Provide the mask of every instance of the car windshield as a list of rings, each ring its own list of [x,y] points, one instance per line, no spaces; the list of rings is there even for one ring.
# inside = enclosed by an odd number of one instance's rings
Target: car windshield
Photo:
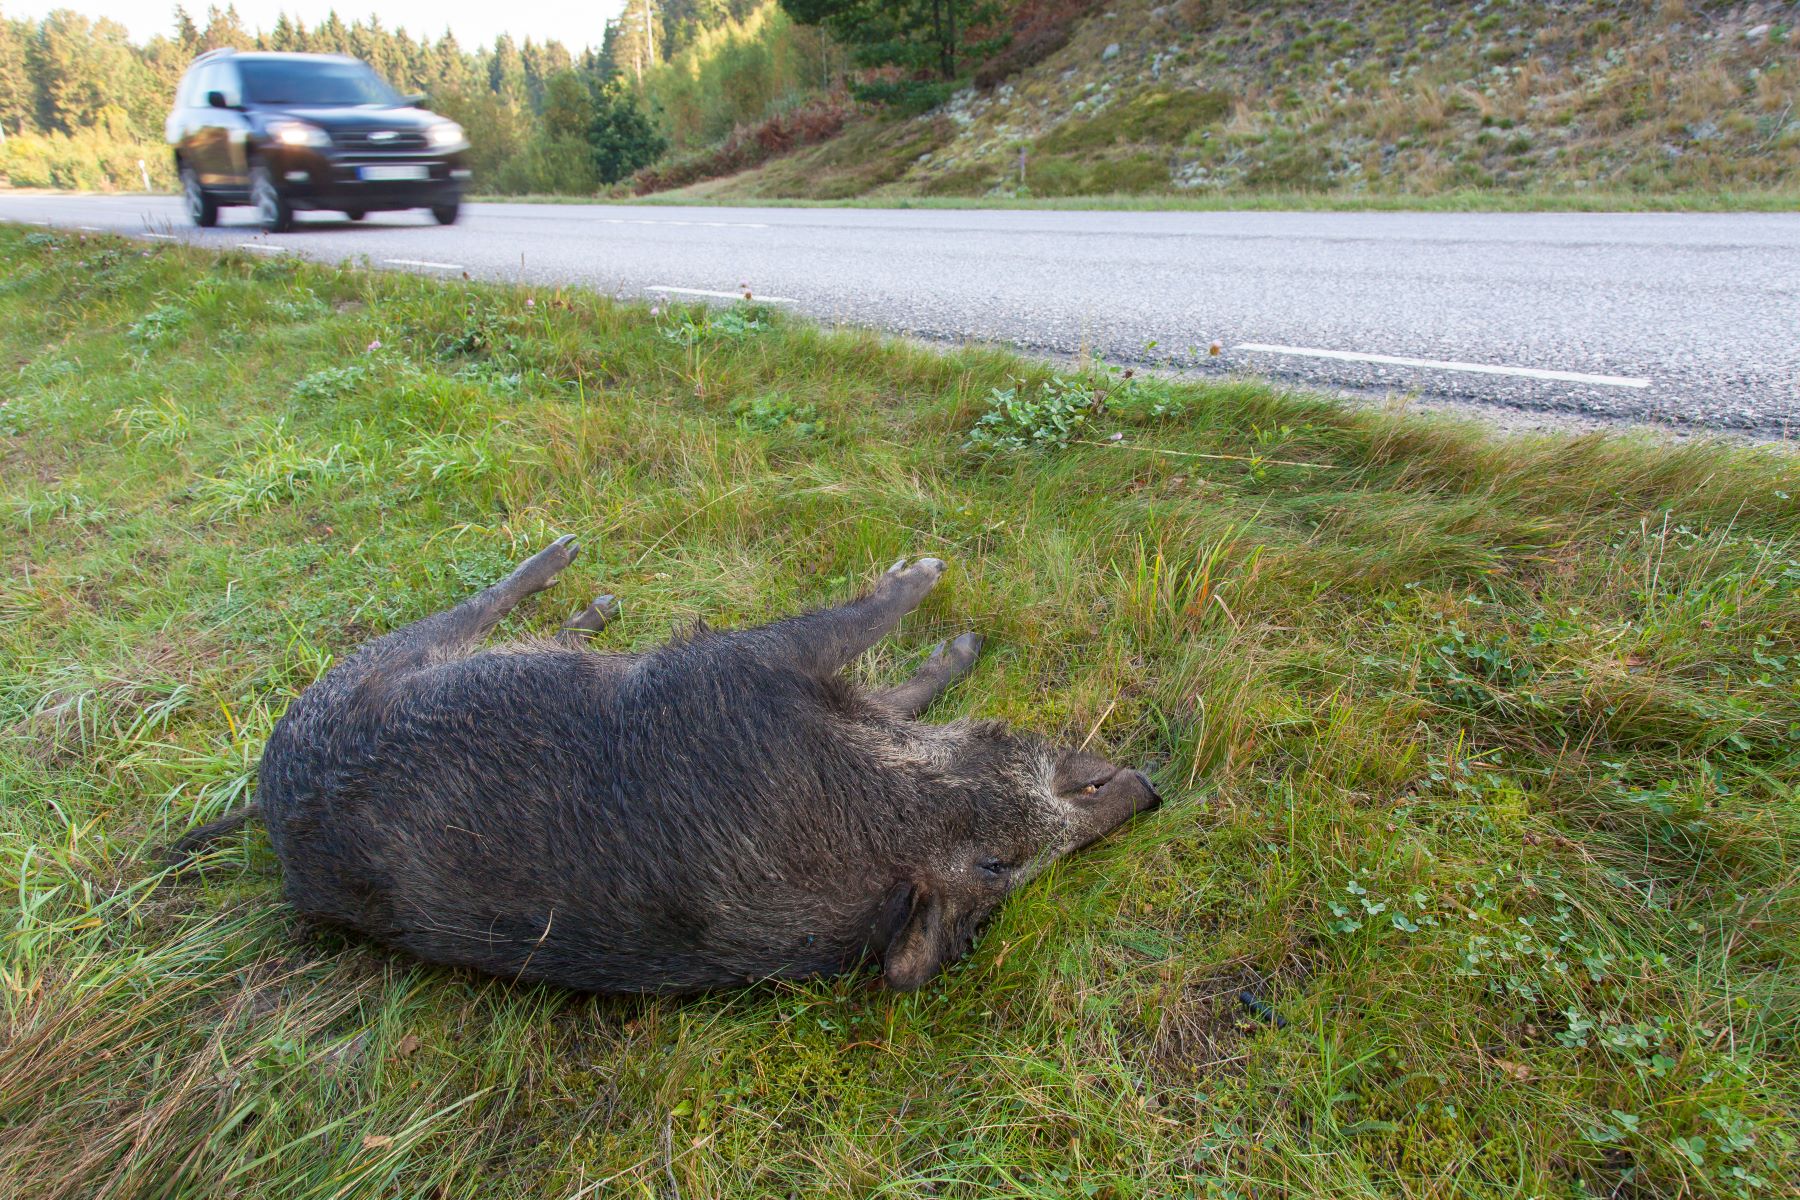
[[[267,105],[322,106],[399,105],[399,94],[366,65],[354,62],[263,59],[239,60],[244,94],[249,102]]]

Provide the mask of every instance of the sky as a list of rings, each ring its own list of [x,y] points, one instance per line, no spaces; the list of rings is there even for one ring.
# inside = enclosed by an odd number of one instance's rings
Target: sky
[[[503,4],[492,0],[234,0],[246,28],[269,30],[282,10],[310,27],[334,8],[345,23],[376,13],[387,28],[404,27],[411,35],[439,36],[448,26],[465,49],[491,42],[501,32],[511,33],[517,41],[558,39],[573,51],[600,45],[605,21],[622,9],[624,0],[508,0]],[[175,0],[0,0],[0,12],[13,17],[39,18],[55,8],[70,8],[92,17],[109,17],[128,27],[135,42],[172,31]],[[187,0],[186,7],[197,24],[204,26],[208,0]]]

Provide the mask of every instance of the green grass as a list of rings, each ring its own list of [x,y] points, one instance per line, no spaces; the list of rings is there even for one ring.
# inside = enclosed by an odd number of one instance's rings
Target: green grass
[[[868,334],[826,332],[775,313],[651,310],[576,291],[529,291],[0,229],[0,564],[0,1196],[1580,1196],[1782,1196],[1800,1184],[1800,462],[1785,451],[1605,438],[1496,440],[1469,426],[1344,408],[1250,383],[1188,385],[1051,371],[996,351],[930,352]],[[982,629],[990,649],[932,716],[986,713],[1152,767],[1169,803],[1014,897],[966,961],[909,997],[856,977],[683,1000],[590,999],[431,968],[292,917],[262,831],[227,840],[198,872],[169,876],[155,854],[174,835],[247,799],[263,739],[290,699],[358,641],[455,602],[558,533],[579,532],[588,552],[503,632],[548,631],[604,587],[625,599],[607,647],[651,646],[695,614],[734,624],[844,597],[901,553],[939,553],[953,569],[925,607],[860,669],[893,680],[948,632]],[[1249,988],[1288,1022],[1267,1025],[1234,999]]]

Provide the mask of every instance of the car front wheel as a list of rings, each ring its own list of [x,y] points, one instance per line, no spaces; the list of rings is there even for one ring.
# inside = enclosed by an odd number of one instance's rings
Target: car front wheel
[[[218,209],[217,202],[205,192],[199,181],[197,173],[191,166],[183,165],[180,169],[179,175],[185,207],[192,222],[198,227],[209,228],[217,225]]]
[[[293,228],[293,210],[289,202],[281,193],[267,167],[259,164],[250,169],[250,195],[262,227],[269,232],[287,232]]]
[[[457,200],[442,204],[434,205],[430,211],[439,225],[450,225],[455,223],[459,216],[460,204]]]

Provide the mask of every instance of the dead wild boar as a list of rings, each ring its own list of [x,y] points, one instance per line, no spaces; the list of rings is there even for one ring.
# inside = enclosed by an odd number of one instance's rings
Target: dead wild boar
[[[275,728],[262,757],[258,800],[294,907],[437,962],[596,992],[680,992],[840,972],[877,957],[890,987],[914,990],[967,949],[978,926],[1006,896],[1059,856],[1087,845],[1159,801],[1145,775],[979,720],[929,726],[916,717],[971,666],[982,641],[971,633],[939,646],[909,681],[880,691],[857,688],[841,672],[920,603],[945,569],[936,558],[896,563],[862,599],[754,629],[696,632],[643,654],[597,653],[584,644],[618,608],[603,596],[551,638],[478,649],[479,643],[518,602],[551,585],[579,548],[565,536],[472,599],[366,645],[301,694]]]

